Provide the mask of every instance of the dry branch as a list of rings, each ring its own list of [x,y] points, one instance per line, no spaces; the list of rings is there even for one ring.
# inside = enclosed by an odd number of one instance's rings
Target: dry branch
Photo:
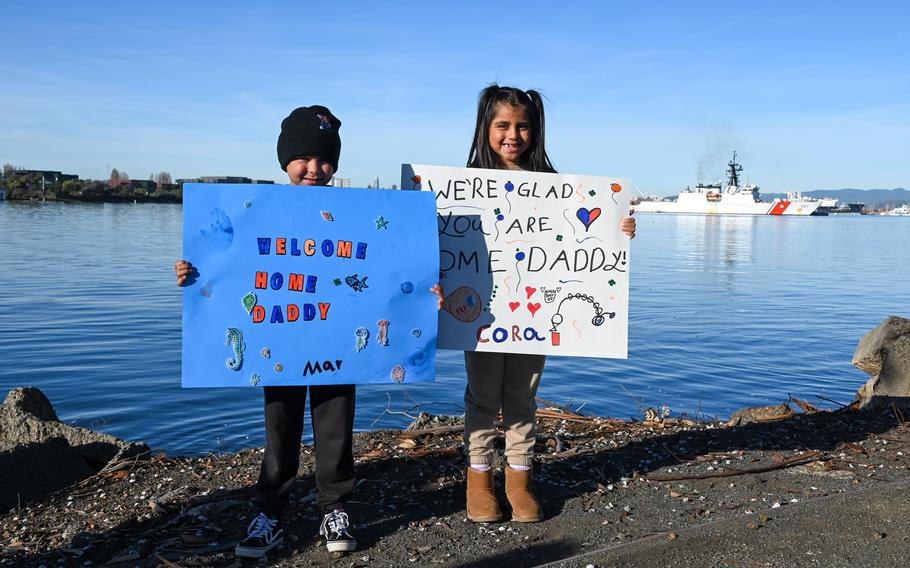
[[[689,475],[650,475],[645,478],[651,481],[667,481],[696,480],[715,478],[728,477],[740,475],[760,473],[786,468],[803,462],[819,456],[822,453],[818,451],[813,451],[805,454],[796,456],[768,466],[761,466],[744,470],[734,469],[709,474]]]
[[[462,423],[461,425],[445,426],[421,429],[419,430],[403,430],[401,433],[401,437],[405,439],[411,439],[426,435],[436,435],[460,432],[464,430],[464,426]]]
[[[566,414],[560,411],[556,411],[546,408],[538,408],[536,414],[538,418],[543,418],[559,420],[565,420],[575,422],[579,422],[588,423],[592,422],[595,418],[572,414]]]
[[[536,401],[540,404],[542,404],[550,409],[557,409],[563,413],[570,416],[578,417],[582,417],[584,416],[567,408],[567,407],[550,402],[539,397],[536,397]],[[541,410],[539,408],[538,412]]]

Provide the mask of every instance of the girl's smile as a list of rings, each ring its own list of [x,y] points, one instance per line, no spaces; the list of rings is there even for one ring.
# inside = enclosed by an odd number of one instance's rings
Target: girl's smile
[[[488,141],[493,152],[497,155],[504,166],[512,168],[520,167],[521,156],[530,146],[532,133],[530,123],[523,107],[506,104],[497,104],[495,108],[495,116],[491,122],[488,134]]]

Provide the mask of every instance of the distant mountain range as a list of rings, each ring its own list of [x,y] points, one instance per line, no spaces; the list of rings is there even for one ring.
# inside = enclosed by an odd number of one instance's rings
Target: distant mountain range
[[[803,195],[815,198],[834,198],[843,203],[863,203],[868,207],[896,207],[910,202],[910,191],[904,188],[884,189],[862,189],[844,188],[842,189],[825,189],[802,191]],[[786,198],[786,194],[761,192],[763,199]]]

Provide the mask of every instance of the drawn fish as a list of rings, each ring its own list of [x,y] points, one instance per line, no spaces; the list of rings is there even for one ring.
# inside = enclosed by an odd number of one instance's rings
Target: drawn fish
[[[350,286],[353,290],[358,292],[362,292],[364,288],[369,288],[366,282],[368,277],[364,277],[362,280],[358,278],[358,274],[354,274],[345,278],[345,283]]]
[[[226,345],[231,346],[231,347],[235,356],[226,360],[226,365],[230,370],[237,371],[242,367],[243,361],[243,352],[245,349],[245,345],[241,331],[236,328],[229,328],[227,331],[227,338]]]
[[[442,309],[450,314],[458,320],[466,323],[471,322],[479,318],[482,310],[482,301],[478,292],[474,289],[468,286],[461,286],[448,295],[444,301]]]

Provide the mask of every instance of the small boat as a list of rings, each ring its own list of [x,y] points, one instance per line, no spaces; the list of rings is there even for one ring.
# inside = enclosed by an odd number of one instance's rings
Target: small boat
[[[906,204],[895,208],[883,213],[883,215],[890,216],[910,216],[910,205]]]

